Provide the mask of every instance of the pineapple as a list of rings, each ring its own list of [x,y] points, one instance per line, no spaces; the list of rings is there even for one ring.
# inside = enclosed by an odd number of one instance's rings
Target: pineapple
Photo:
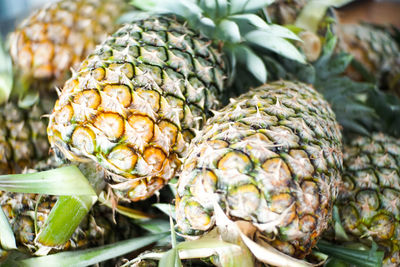
[[[344,163],[343,184],[339,192],[338,198],[336,202],[340,212],[341,223],[351,240],[356,241],[360,241],[370,245],[372,240],[385,250],[385,258],[383,266],[397,266],[400,261],[400,235],[399,231],[400,219],[400,144],[400,140],[382,133],[374,133],[370,137],[360,136],[352,139],[348,144],[344,146]]]
[[[176,200],[177,230],[186,237],[192,238],[210,232],[218,223],[218,218],[215,214],[213,199],[217,202],[231,220],[251,223],[257,230],[253,240],[259,244],[268,243],[284,253],[297,258],[304,258],[311,250],[328,224],[342,166],[341,141],[341,133],[334,114],[325,100],[311,87],[305,84],[286,81],[278,81],[257,88],[239,97],[209,120],[204,128],[192,142],[179,179]]]
[[[49,148],[46,131],[45,121],[41,117],[46,114],[50,113],[56,99],[56,95],[52,85],[64,82],[69,74],[71,67],[76,68],[83,58],[114,29],[116,17],[128,6],[123,0],[86,0],[80,1],[75,0],[71,1],[59,1],[35,12],[20,25],[10,36],[10,51],[17,73],[14,90],[11,100],[0,105],[0,174],[20,172],[26,167],[32,167],[34,163],[47,157]],[[18,106],[16,98],[27,93],[36,93],[41,90],[40,96],[33,106],[22,108]],[[26,85],[28,92],[23,91]]]
[[[364,81],[374,77],[381,87],[400,95],[400,50],[395,40],[386,32],[371,25],[365,24],[358,25],[356,24],[342,24],[338,27],[339,41],[338,45],[340,49],[353,55],[355,60],[359,62],[364,70],[360,70],[355,67],[349,67],[347,70],[347,75],[355,80]]]
[[[47,125],[41,117],[45,112],[49,110],[53,102],[49,99],[42,98],[40,102],[34,105],[29,111],[18,107],[16,101],[10,101],[4,104],[0,105],[0,174],[17,173],[21,172],[26,167],[32,167],[34,163],[48,157],[49,145],[45,130]]]
[[[110,37],[85,60],[78,71],[66,83],[50,117],[48,135],[52,147],[60,152],[71,161],[92,161],[107,170],[110,175],[109,183],[118,197],[136,201],[148,198],[174,176],[181,164],[181,160],[185,155],[188,144],[210,115],[210,110],[220,108],[228,78],[233,78],[226,63],[226,50],[218,49],[212,39],[205,37],[194,28],[193,24],[168,16],[153,15],[124,26]],[[252,63],[256,55],[249,48],[242,46],[244,42],[231,44],[226,39],[225,48],[235,48],[244,61]],[[194,5],[194,3],[178,0],[174,5]],[[245,5],[246,1],[237,1],[234,5]],[[220,48],[224,45],[219,40]],[[190,18],[196,19],[199,14]],[[262,63],[260,58],[257,63]],[[249,59],[242,55],[248,55]]]
[[[337,21],[333,28],[339,39],[337,49],[352,54],[357,62],[347,69],[346,74],[351,78],[357,81],[374,81],[370,78],[374,77],[381,88],[390,90],[400,96],[400,50],[396,41],[391,35],[384,30],[367,24],[343,24]],[[318,1],[301,0],[279,0],[268,8],[269,14],[274,22],[281,24],[297,24],[302,11],[308,4],[312,5]],[[299,36],[303,39],[304,43],[300,45],[309,61],[314,61],[319,58],[321,50],[321,43],[318,43],[318,39],[323,40],[326,30],[326,25],[327,18],[319,23],[318,28],[317,35],[308,31],[302,31]],[[312,22],[314,13],[308,14],[308,20],[306,24]],[[328,12],[328,17],[336,17],[334,12]],[[309,12],[315,12],[312,8]],[[302,26],[301,22],[298,26]]]
[[[52,208],[55,204],[58,198],[57,196],[4,192],[0,192],[0,204],[14,232],[18,249],[27,253],[34,253],[40,248],[39,244],[35,243],[35,238],[43,226]],[[109,208],[100,204],[96,204],[78,227],[68,242],[61,247],[53,248],[53,251],[62,250],[82,249],[83,248],[103,245],[135,236],[135,230],[127,218],[117,213],[115,219]],[[34,172],[48,169],[61,165],[53,158],[38,162],[33,168],[27,171]]]
[[[34,12],[31,16],[24,20],[10,37],[10,53],[13,59],[14,64],[23,77],[34,80],[49,81],[51,84],[60,85],[68,78],[70,72],[70,68],[77,68],[81,62],[95,46],[103,41],[108,34],[114,30],[115,26],[115,21],[121,13],[127,6],[124,0],[108,0],[104,1],[98,0],[62,0],[51,4]],[[45,89],[50,89],[52,86],[46,86]]]

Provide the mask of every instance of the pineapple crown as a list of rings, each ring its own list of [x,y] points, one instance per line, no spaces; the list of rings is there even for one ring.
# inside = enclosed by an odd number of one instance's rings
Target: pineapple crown
[[[256,78],[258,82],[264,83],[267,79],[267,69],[263,61],[260,56],[267,51],[273,51],[278,54],[291,59],[300,63],[305,63],[303,56],[289,40],[301,41],[298,36],[288,29],[278,25],[269,24],[255,13],[261,11],[274,1],[272,0],[133,0],[131,3],[137,8],[143,11],[133,11],[123,17],[122,21],[129,21],[142,19],[155,14],[165,14],[177,16],[187,22],[191,29],[199,31],[203,35],[211,40],[223,50],[229,59],[230,72],[229,81],[233,81],[239,64],[243,66]]]
[[[342,126],[345,133],[350,134],[354,133],[368,136],[370,132],[377,131],[382,131],[393,136],[400,136],[400,98],[380,90],[373,83],[353,81],[348,77],[343,74],[353,59],[352,55],[344,52],[335,53],[337,37],[328,29],[320,58],[312,64],[302,65],[275,55],[264,56],[264,60],[268,62],[269,72],[274,79],[283,79],[298,80],[313,84],[316,90],[322,93],[331,105],[336,115],[338,121]]]

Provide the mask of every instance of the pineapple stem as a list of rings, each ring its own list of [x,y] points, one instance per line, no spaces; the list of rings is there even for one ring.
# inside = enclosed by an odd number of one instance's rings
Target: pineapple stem
[[[70,238],[97,199],[96,197],[84,195],[82,196],[60,196],[60,197],[51,211],[46,221],[44,226],[36,237],[35,242],[36,243],[45,247],[59,247],[66,243]],[[39,248],[37,254],[42,254],[43,250],[45,254],[49,251],[45,249],[41,250]]]

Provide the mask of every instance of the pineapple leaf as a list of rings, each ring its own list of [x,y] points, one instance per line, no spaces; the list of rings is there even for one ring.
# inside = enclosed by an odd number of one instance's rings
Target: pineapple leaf
[[[87,214],[97,199],[96,197],[84,195],[85,196],[60,196],[55,205],[52,209],[43,227],[35,239],[35,243],[40,245],[39,249],[36,253],[36,255],[46,255],[52,247],[58,247],[66,243],[71,237],[83,219]]]
[[[12,63],[10,55],[6,52],[6,49],[3,41],[0,35],[0,63],[1,61],[0,68],[0,104],[8,100],[9,97],[11,93],[13,86],[13,72]]]
[[[363,251],[355,249],[352,249],[341,246],[331,244],[324,240],[320,240],[317,245],[317,248],[322,252],[336,258],[355,265],[361,267],[377,267],[382,266],[384,255],[384,251],[377,251],[375,247],[368,251]]]
[[[155,219],[154,220],[142,221],[135,222],[136,224],[153,234],[156,234],[166,232],[170,230],[170,225],[167,220]]]
[[[0,190],[13,192],[28,193],[55,195],[83,195],[96,196],[96,193],[86,178],[79,169],[77,166],[68,166],[46,171],[22,174],[0,175]]]
[[[248,70],[259,82],[264,83],[266,82],[267,78],[267,71],[263,62],[250,48],[243,46],[236,46],[234,49],[235,56],[238,62],[244,65]]]
[[[241,40],[241,35],[239,30],[239,26],[233,21],[227,19],[223,19],[219,24],[217,28],[216,37],[217,40],[228,41],[226,42],[235,43],[239,43]]]
[[[226,17],[228,14],[228,6],[229,8],[228,0],[216,0],[217,10],[217,16],[220,17]]]
[[[0,230],[1,228],[0,235],[0,244],[1,248],[6,250],[17,249],[16,242],[14,235],[8,220],[2,209],[0,209]]]
[[[46,256],[30,258],[19,261],[15,261],[16,266],[58,266],[62,267],[73,266],[77,267],[82,266],[88,266],[117,257],[142,248],[154,243],[168,235],[170,233],[164,233],[153,235],[130,239],[99,247],[83,250],[63,252]]]
[[[215,0],[199,0],[199,6],[204,12],[206,16],[212,18],[210,19],[215,19],[217,16],[217,4]]]
[[[163,255],[159,262],[158,266],[161,267],[181,267],[182,265],[182,264],[179,258],[179,254],[177,249],[176,248],[172,248],[172,249],[165,253]]]
[[[263,48],[274,52],[278,54],[286,57],[301,63],[305,64],[306,62],[304,58],[301,54],[296,48],[296,47],[286,40],[282,38],[278,37],[272,36],[266,32],[259,30],[255,30],[245,35],[246,40],[251,44],[257,47]]]
[[[269,25],[262,19],[258,16],[254,14],[239,14],[233,15],[228,17],[229,19],[234,21],[238,24],[241,31],[245,33],[250,31],[259,29],[265,31],[273,36],[290,39],[294,40],[301,41],[301,40],[297,35],[287,28],[277,25]]]
[[[275,1],[273,0],[231,0],[230,3],[230,14],[245,13],[250,13],[256,11],[269,5]]]
[[[171,204],[161,203],[156,203],[152,205],[157,208],[161,211],[168,216],[171,216],[175,221],[176,217],[175,207],[170,205]]]

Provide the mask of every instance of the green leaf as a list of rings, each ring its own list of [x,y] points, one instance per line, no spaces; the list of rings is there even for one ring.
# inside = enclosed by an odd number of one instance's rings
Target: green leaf
[[[216,26],[213,20],[210,19],[206,17],[202,17],[198,22],[199,22],[198,28],[202,34],[203,34],[206,36],[212,36],[215,30]]]
[[[270,27],[263,19],[258,16],[254,14],[235,14],[237,15],[232,15],[227,18],[229,19],[236,22],[238,24],[246,24],[251,25],[257,28],[262,29],[268,30]]]
[[[228,14],[228,1],[226,0],[216,0],[217,8],[217,17],[226,17]]]
[[[249,33],[245,35],[245,39],[251,44],[264,49],[272,51],[282,56],[299,62],[305,64],[306,62],[302,54],[298,51],[296,47],[286,40],[281,38],[272,36],[263,31],[257,30]]]
[[[168,216],[172,216],[173,219],[176,219],[176,216],[175,207],[170,205],[171,204],[161,203],[156,203],[152,205],[157,208],[162,211],[162,212]]]
[[[164,254],[159,262],[158,266],[161,267],[181,267],[182,265],[182,264],[179,258],[178,250],[175,247]]]
[[[216,0],[199,0],[198,3],[199,6],[202,10],[203,8],[204,13],[206,16],[212,18],[210,19],[215,19],[217,15],[217,5]]]
[[[148,236],[130,239],[99,247],[83,250],[65,252],[61,252],[56,254],[40,257],[31,258],[15,262],[20,266],[34,267],[39,266],[51,266],[68,267],[72,266],[76,267],[93,265],[100,262],[115,258],[147,246],[167,236],[170,233],[165,233],[161,234],[151,235]]]
[[[192,20],[198,20],[200,15],[203,11],[193,2],[184,0],[149,0],[145,1],[139,0],[132,0],[131,3],[132,5],[141,10],[147,11],[152,13],[161,14],[173,14]]]
[[[240,246],[236,244],[229,243],[221,240],[220,236],[213,236],[214,234],[212,232],[207,234],[199,239],[191,241],[187,241],[179,243],[177,247],[179,254],[182,259],[201,258],[207,258],[213,256],[217,256],[221,267],[231,267],[252,266],[253,260],[250,252]]]
[[[23,108],[29,108],[39,102],[39,92],[37,91],[28,91],[27,94],[26,94],[18,100],[18,107]]]
[[[84,195],[82,196],[60,196],[55,205],[52,209],[46,221],[44,226],[39,233],[35,240],[35,243],[46,247],[40,248],[37,253],[39,255],[46,255],[50,247],[57,247],[66,243],[71,237],[83,219],[87,214],[97,199],[96,197]]]
[[[264,63],[250,48],[243,46],[236,46],[234,50],[234,52],[238,61],[239,62],[244,65],[255,78],[262,83],[265,83],[267,79],[267,72]]]
[[[223,19],[217,26],[217,31],[216,35],[218,38],[216,39],[233,43],[237,43],[241,41],[241,36],[238,25],[233,21],[225,19]]]
[[[13,231],[12,230],[8,220],[2,209],[0,209],[0,242],[1,248],[6,250],[17,249],[16,243]]]
[[[322,252],[336,258],[355,265],[359,267],[381,267],[383,261],[384,255],[384,251],[378,251],[373,248],[369,251],[363,251],[355,249],[346,248],[342,246],[333,245],[323,240],[320,240],[317,245],[318,249]]]
[[[46,171],[22,174],[0,175],[0,190],[13,192],[55,195],[83,195],[96,196],[96,193],[86,178],[76,166],[68,166]]]
[[[170,231],[170,224],[168,221],[159,219],[153,219],[155,220],[143,221],[139,221],[134,223],[136,224],[153,234],[163,233],[166,232]]]
[[[231,6],[229,14],[246,13],[248,13],[255,12],[259,10],[268,6],[269,5],[275,1],[273,0],[231,0],[230,2]]]
[[[0,35],[0,63],[1,61],[0,68],[0,104],[6,102],[8,99],[11,93],[13,86],[13,72],[12,63],[10,55],[6,52],[6,49],[3,41]]]

